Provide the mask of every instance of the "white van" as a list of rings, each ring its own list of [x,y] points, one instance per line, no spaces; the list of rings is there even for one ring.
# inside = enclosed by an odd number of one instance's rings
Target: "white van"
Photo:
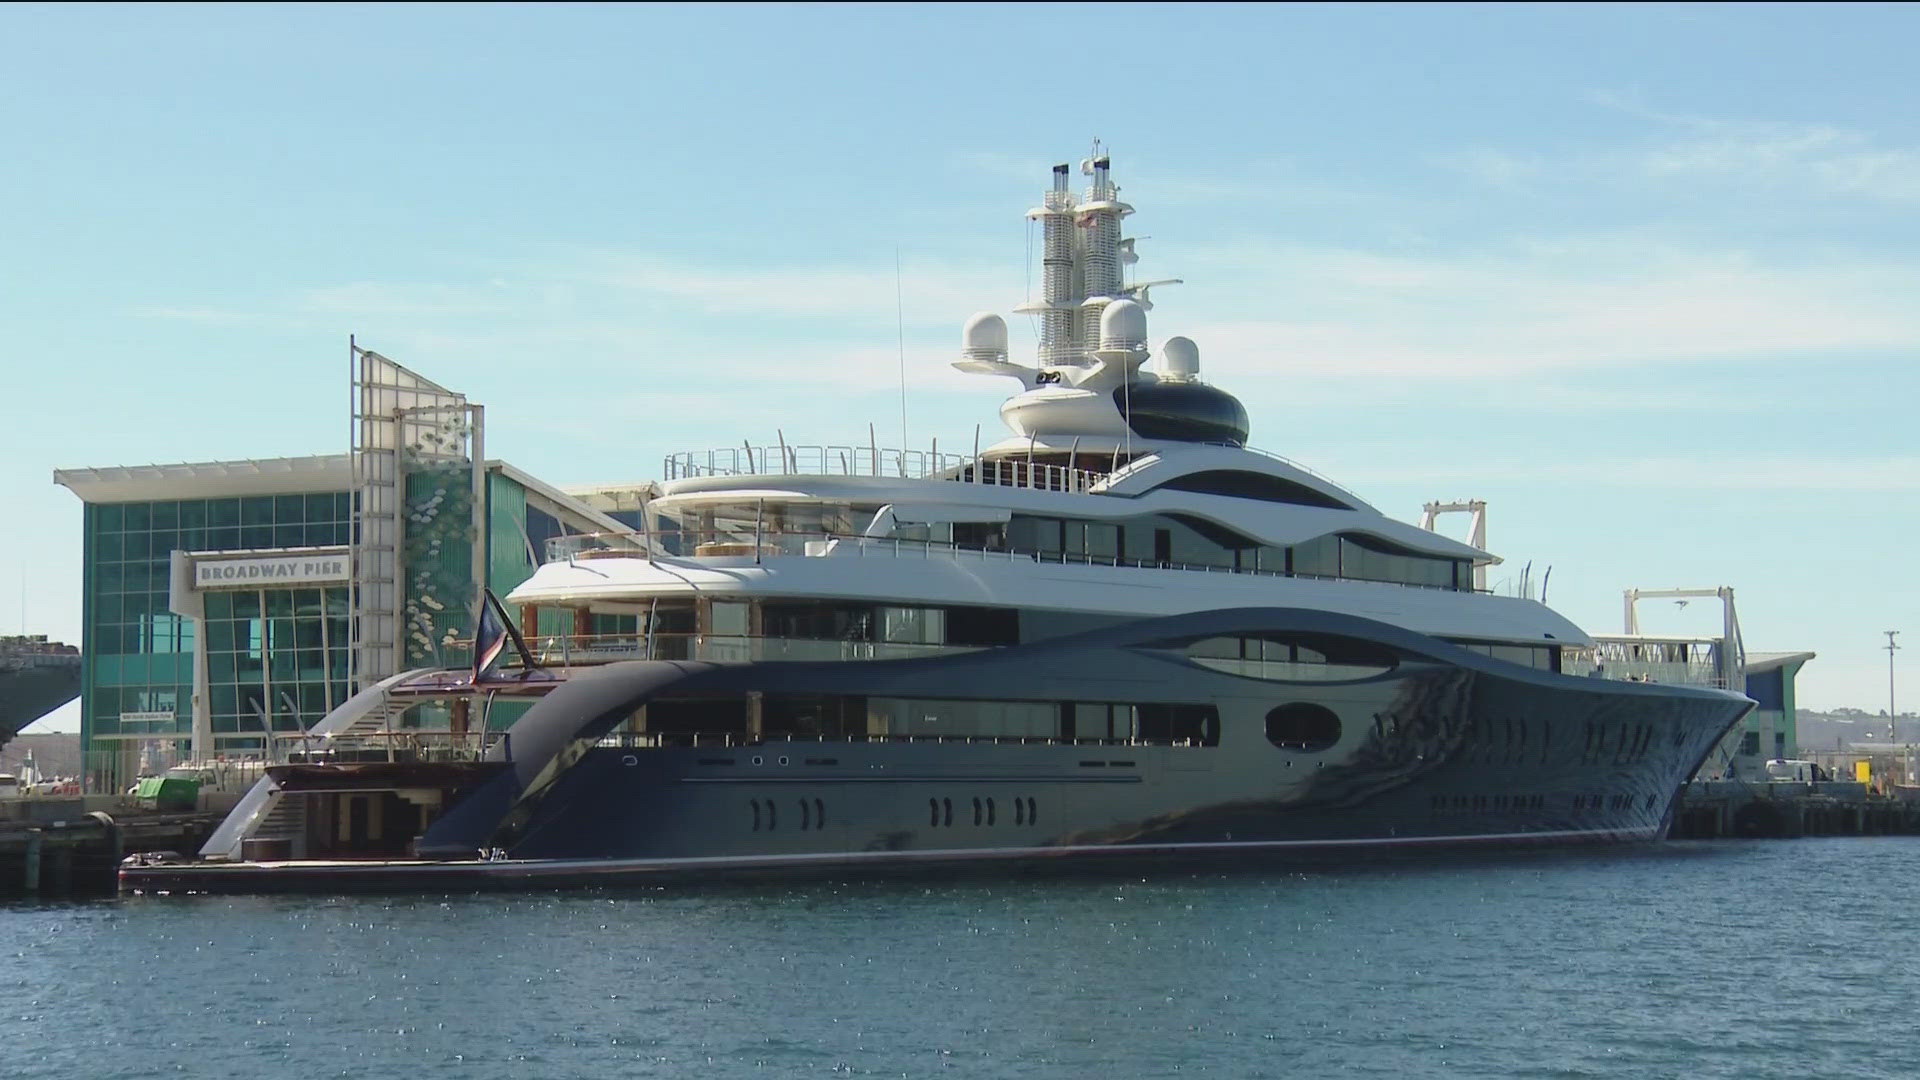
[[[1766,772],[1768,781],[1810,782],[1815,780],[1817,767],[1814,762],[1803,760],[1776,759],[1766,762]]]

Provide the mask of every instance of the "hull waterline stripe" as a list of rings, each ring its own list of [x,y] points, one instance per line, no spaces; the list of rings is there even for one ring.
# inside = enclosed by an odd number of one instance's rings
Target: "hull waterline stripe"
[[[946,775],[834,777],[830,776],[771,777],[763,776],[725,777],[679,777],[676,782],[698,784],[811,784],[884,783],[1139,783],[1143,780],[1139,775],[1074,775],[990,776],[957,774]]]
[[[1662,831],[1657,825],[1632,829],[1567,830],[1451,836],[1389,837],[1318,840],[1226,841],[1169,844],[1121,844],[877,852],[857,851],[779,855],[717,856],[664,859],[468,860],[445,862],[401,861],[376,862],[311,860],[244,864],[134,867],[122,871],[121,879],[137,887],[143,878],[191,889],[195,880],[211,884],[225,880],[237,883],[283,877],[310,878],[317,884],[330,880],[414,878],[475,878],[491,882],[561,878],[585,880],[623,875],[713,869],[775,869],[820,866],[901,863],[982,862],[1021,860],[1048,861],[1082,856],[1099,857],[1175,856],[1184,853],[1208,853],[1440,847],[1483,844],[1579,840],[1598,844],[1657,840]]]

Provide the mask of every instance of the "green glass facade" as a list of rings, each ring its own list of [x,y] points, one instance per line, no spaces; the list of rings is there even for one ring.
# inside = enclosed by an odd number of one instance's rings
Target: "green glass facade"
[[[136,736],[188,735],[192,726],[194,621],[169,611],[170,558],[173,551],[241,551],[347,545],[353,538],[349,492],[92,504],[84,505],[84,652],[82,742]],[[345,686],[344,587],[324,589],[270,589],[208,594],[207,649],[215,737],[259,734],[264,714],[278,730],[317,720],[330,693],[337,702]],[[338,660],[323,660],[317,644],[321,611],[336,611]]]
[[[263,734],[269,724],[274,732],[304,730],[349,696],[349,588],[342,586],[209,592],[204,599],[211,726],[217,741],[228,742],[228,736]]]

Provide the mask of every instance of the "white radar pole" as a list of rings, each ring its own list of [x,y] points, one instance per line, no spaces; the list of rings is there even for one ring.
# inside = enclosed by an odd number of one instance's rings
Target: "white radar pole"
[[[1487,546],[1487,502],[1476,500],[1445,502],[1431,502],[1424,504],[1420,527],[1429,531],[1437,532],[1437,519],[1442,513],[1467,513],[1471,515],[1467,544],[1484,552]],[[1485,592],[1487,587],[1487,563],[1476,560],[1473,569],[1473,586],[1476,592]]]
[[[1887,639],[1887,643],[1884,647],[1889,657],[1889,722],[1890,742],[1897,743],[1897,713],[1895,705],[1895,653],[1901,648],[1895,640],[1900,631],[1896,630],[1883,631]]]

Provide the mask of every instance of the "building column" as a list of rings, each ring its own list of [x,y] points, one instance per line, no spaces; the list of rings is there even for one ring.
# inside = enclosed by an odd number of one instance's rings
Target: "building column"
[[[208,641],[204,611],[204,595],[196,588],[192,563],[185,551],[175,550],[170,556],[169,611],[192,621],[193,642],[190,747],[190,760],[203,761],[211,758],[213,747],[210,707]]]

